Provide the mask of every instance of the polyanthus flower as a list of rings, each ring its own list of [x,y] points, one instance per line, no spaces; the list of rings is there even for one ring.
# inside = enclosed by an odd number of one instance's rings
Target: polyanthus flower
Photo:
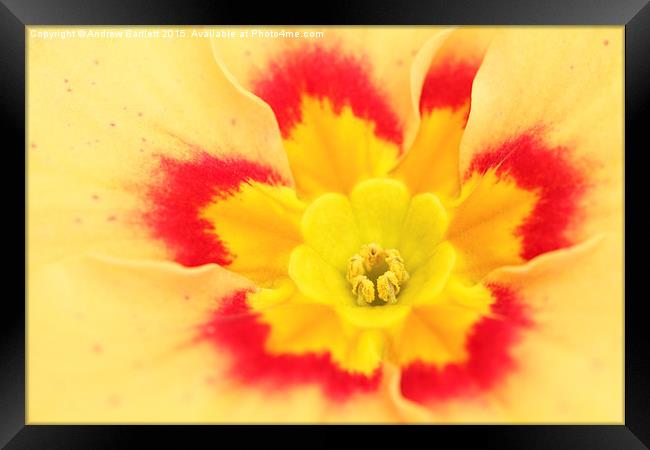
[[[158,39],[43,39],[32,29],[28,55],[28,187],[29,191],[28,418],[29,422],[230,422],[243,421],[374,422],[620,422],[622,418],[622,35],[622,28],[535,29],[327,28],[319,39],[193,37],[191,30]]]

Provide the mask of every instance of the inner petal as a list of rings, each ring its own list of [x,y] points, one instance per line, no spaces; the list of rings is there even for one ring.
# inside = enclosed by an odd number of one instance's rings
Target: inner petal
[[[411,200],[409,208],[400,231],[400,237],[398,247],[408,267],[413,270],[425,263],[435,251],[436,247],[442,240],[448,225],[448,214],[437,196],[431,193],[425,193],[416,196]]]
[[[353,303],[353,298],[343,274],[327,262],[311,247],[304,245],[300,245],[293,250],[289,262],[289,275],[296,284],[299,290],[307,297],[315,302],[329,304]]]
[[[415,270],[403,292],[400,298],[400,303],[407,304],[420,304],[429,303],[437,297],[446,285],[456,262],[456,253],[452,245],[447,242],[443,242],[438,246],[433,254],[429,258],[426,263]]]
[[[341,194],[329,193],[318,198],[308,207],[303,216],[301,223],[301,229],[305,243],[309,246],[325,261],[334,267],[340,270],[342,276],[345,272],[350,255],[355,253],[362,244],[359,234],[357,223],[350,204],[347,198]]]
[[[352,191],[350,195],[350,202],[357,221],[361,238],[364,243],[377,243],[386,248],[394,248],[399,241],[402,224],[409,205],[410,195],[404,184],[398,181],[389,179],[371,179],[358,184]]]

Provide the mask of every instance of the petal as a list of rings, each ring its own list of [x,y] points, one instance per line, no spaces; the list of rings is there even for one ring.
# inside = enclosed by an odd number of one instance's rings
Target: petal
[[[402,224],[398,248],[402,255],[407,267],[412,270],[417,268],[426,262],[443,238],[448,222],[447,213],[436,195],[429,193],[423,193],[412,198],[407,212]]]
[[[395,163],[398,153],[398,146],[388,143],[374,136],[373,125],[363,118],[358,118],[348,107],[338,110],[327,100],[306,100],[300,105],[301,121],[285,139],[285,148],[296,183],[296,188],[302,197],[312,199],[326,192],[339,192],[348,194],[359,181],[384,175]]]
[[[363,243],[361,239],[355,216],[349,201],[344,195],[331,193],[323,195],[311,204],[305,212],[302,219],[301,228],[305,243],[318,253],[326,262],[345,274],[349,258],[358,252]]]
[[[376,345],[381,344],[378,334],[344,327],[331,308],[297,299],[295,291],[283,289],[279,291],[263,290],[251,295],[243,291],[228,298],[204,328],[203,339],[213,343],[217,349],[227,349],[233,354],[229,375],[250,387],[273,393],[289,392],[302,386],[315,385],[322,393],[327,403],[344,406],[361,399],[375,397],[381,402],[383,394],[381,390],[381,369],[378,364],[380,352]],[[266,303],[270,296],[281,302],[271,306]]]
[[[494,32],[487,28],[474,28],[468,27],[457,29],[450,33],[438,47],[429,62],[419,99],[419,107],[421,118],[419,129],[413,144],[393,172],[395,177],[405,182],[413,193],[432,191],[444,197],[451,197],[457,195],[460,187],[458,156],[460,142],[470,109],[470,101],[473,81]]]
[[[44,266],[39,270],[30,272],[28,306],[28,421],[33,422],[77,422],[175,420],[208,419],[203,415],[217,399],[203,379],[216,374],[224,363],[223,357],[206,346],[195,343],[196,328],[216,305],[217,299],[229,291],[247,286],[245,281],[215,266],[187,269],[169,263],[116,260],[109,258],[83,257]]]
[[[436,298],[445,286],[455,264],[456,260],[456,254],[453,246],[446,241],[437,246],[435,251],[424,264],[412,272],[411,276],[404,286],[399,298],[400,304],[420,304],[429,302]]]
[[[327,355],[338,369],[353,374],[360,374],[370,378],[380,368],[383,352],[384,340],[382,334],[347,326],[331,307],[301,301],[292,300],[276,306],[260,310],[260,320],[270,326],[269,336],[265,343],[266,350],[273,355],[299,355],[306,356]]]
[[[386,248],[395,248],[400,239],[402,226],[409,203],[410,196],[405,186],[401,183],[394,180],[384,179],[376,179],[363,182],[357,185],[350,194],[350,201],[362,239],[363,243],[377,243]]]
[[[511,414],[522,422],[556,422],[561,421],[622,423],[623,419],[623,280],[622,239],[620,235],[610,234],[597,240],[592,240],[573,249],[546,256],[528,266],[495,273],[495,281],[516,286],[531,308],[534,328],[522,335],[522,340],[513,350],[513,357],[517,364],[517,370],[497,392]]]
[[[247,281],[214,265],[197,268],[186,268],[170,263],[119,260],[105,257],[83,257],[45,266],[30,275],[28,307],[28,423],[135,423],[158,422],[188,423],[279,422],[322,422],[353,421],[394,422],[398,419],[380,383],[375,378],[359,384],[354,397],[341,398],[324,395],[320,386],[299,383],[280,390],[247,383],[237,377],[235,358],[226,345],[216,346],[214,341],[197,339],[206,322],[210,323],[215,310],[228,302],[227,295],[233,289],[251,288]],[[239,334],[236,339],[244,342],[246,335]],[[245,321],[247,317],[238,317],[235,321]]]
[[[403,396],[428,408],[437,421],[450,421],[449,416],[459,411],[465,412],[467,420],[474,420],[478,417],[488,417],[498,421],[502,416],[502,411],[495,407],[494,389],[508,377],[514,375],[516,367],[511,355],[512,347],[531,325],[524,300],[510,287],[496,284],[467,286],[460,279],[451,279],[443,293],[435,302],[421,308],[414,324],[405,324],[402,341],[406,345],[407,339],[416,343],[425,340],[437,341],[430,334],[436,334],[438,346],[406,347],[405,361],[412,361],[401,370],[400,391]],[[475,414],[483,410],[489,414]]]
[[[526,259],[521,255],[523,246],[522,237],[519,232],[521,226],[531,214],[538,200],[537,194],[520,188],[510,179],[500,179],[493,170],[480,177],[476,176],[466,184],[464,192],[459,201],[459,206],[451,211],[452,218],[445,236],[458,252],[458,265],[455,271],[476,283],[492,270],[505,265],[520,264]]]
[[[499,167],[499,171],[514,178],[522,188],[537,191],[540,196],[538,204],[522,230],[525,258],[579,242],[601,231],[622,230],[623,88],[623,27],[606,28],[547,28],[507,30],[494,39],[476,76],[472,97],[472,110],[461,147],[461,171],[483,173],[486,169]]]
[[[326,29],[324,38],[313,40],[268,39],[213,40],[216,57],[227,66],[242,85],[266,101],[276,114],[299,193],[311,198],[328,191],[347,193],[359,180],[384,174],[392,167],[406,136],[409,142],[417,124],[417,112],[412,101],[410,64],[418,49],[437,29],[406,30],[394,29]]]
[[[351,293],[350,286],[346,280],[344,273],[327,263],[315,250],[305,245],[300,245],[292,251],[289,263],[288,272],[290,277],[296,284],[301,292],[310,300],[330,305],[354,303],[354,299]]]
[[[287,235],[292,235],[291,229],[294,218],[300,206],[288,188],[282,187],[288,183],[268,166],[241,159],[223,159],[201,152],[188,159],[161,158],[158,169],[159,174],[146,182],[142,196],[145,202],[136,216],[148,231],[150,236],[164,243],[172,259],[186,266],[195,266],[212,263],[227,265],[232,263],[236,256],[219,235],[213,209],[219,209],[222,202],[230,206],[240,204],[243,198],[260,200],[254,195],[246,195],[249,186],[255,185],[258,189],[284,197],[282,203],[285,207],[278,209],[266,204],[262,211],[272,214],[269,219],[280,219],[289,229]],[[275,273],[261,273],[249,265],[247,274],[259,281],[270,282]],[[283,259],[281,254],[276,264],[281,264]],[[287,213],[281,218],[277,217],[279,213]],[[252,214],[250,209],[241,214]]]
[[[254,281],[259,286],[270,286],[277,278],[286,277],[291,250],[301,243],[300,224],[301,214],[305,207],[296,197],[292,189],[280,186],[272,186],[255,182],[242,184],[239,191],[224,199],[217,198],[204,209],[201,216],[212,225],[213,231],[232,257],[232,262],[228,265],[229,269],[246,276]]]
[[[445,291],[434,304],[423,305],[414,307],[412,313],[405,322],[396,340],[395,354],[398,356],[396,362],[401,366],[406,366],[414,361],[441,366],[452,363],[465,362],[468,357],[467,339],[473,326],[489,311],[489,306],[492,302],[489,292],[484,289],[474,290],[463,287],[450,282]],[[472,307],[467,306],[468,301],[472,303]]]
[[[167,246],[151,240],[149,230],[141,224],[140,211],[149,210],[151,206],[142,186],[160,173],[160,154],[170,159],[188,159],[204,153],[221,158],[244,158],[272,168],[285,180],[292,180],[272,112],[265,104],[231,83],[215,63],[209,42],[202,39],[43,39],[32,37],[29,41],[28,62],[30,69],[28,76],[28,197],[30,260],[39,263],[55,260],[69,254],[93,251],[128,257],[164,258],[169,252]],[[97,34],[108,30],[93,29]]]
[[[440,27],[341,27],[337,28],[297,27],[280,29],[276,27],[262,27],[256,30],[258,34],[252,39],[223,39],[215,38],[212,42],[216,58],[222,61],[242,86],[254,92],[260,75],[277,61],[282,60],[282,55],[305,46],[321,46],[327,49],[333,48],[342,53],[353,55],[359,55],[369,73],[367,75],[373,85],[382,86],[387,102],[406,126],[406,134],[414,134],[417,123],[417,109],[411,100],[412,96],[410,81],[412,77],[423,78],[425,68],[414,74],[411,70],[411,63],[417,58],[419,49],[433,36],[447,29]],[[263,32],[278,32],[283,31],[314,32],[322,32],[323,36],[302,37],[298,39],[275,38],[264,36]]]
[[[492,343],[488,346],[483,345],[483,362],[474,365],[468,377],[479,389],[462,392],[458,380],[468,374],[457,371],[443,385],[444,373],[420,372],[419,380],[414,373],[402,373],[401,390],[393,388],[393,398],[400,414],[411,421],[444,423],[621,423],[623,419],[623,376],[624,370],[623,345],[622,248],[621,235],[609,234],[568,249],[542,256],[523,266],[507,268],[493,272],[488,281],[513,290],[524,304],[525,310],[520,312],[514,303],[502,303],[494,313],[507,318],[510,324],[525,324],[503,353]],[[418,382],[422,386],[436,382],[449,391],[438,390],[438,400],[419,405],[402,397],[416,398],[415,392],[405,388]],[[482,336],[489,343],[496,335]],[[483,381],[478,377],[482,365]]]

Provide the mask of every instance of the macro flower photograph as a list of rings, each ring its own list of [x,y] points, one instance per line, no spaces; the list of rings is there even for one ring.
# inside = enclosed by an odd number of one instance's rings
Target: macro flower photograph
[[[624,405],[623,199],[624,115],[624,27],[421,27],[62,27],[26,27],[27,226],[26,403],[28,424],[228,423],[623,424]]]

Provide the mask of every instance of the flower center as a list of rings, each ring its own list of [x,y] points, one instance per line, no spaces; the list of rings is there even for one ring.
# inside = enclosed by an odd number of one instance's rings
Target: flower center
[[[395,249],[383,249],[378,243],[369,243],[361,247],[360,251],[349,259],[346,277],[351,286],[352,293],[357,296],[357,306],[379,306],[387,303],[395,304],[402,285],[409,279],[409,275],[405,268],[404,262],[399,252]]]

